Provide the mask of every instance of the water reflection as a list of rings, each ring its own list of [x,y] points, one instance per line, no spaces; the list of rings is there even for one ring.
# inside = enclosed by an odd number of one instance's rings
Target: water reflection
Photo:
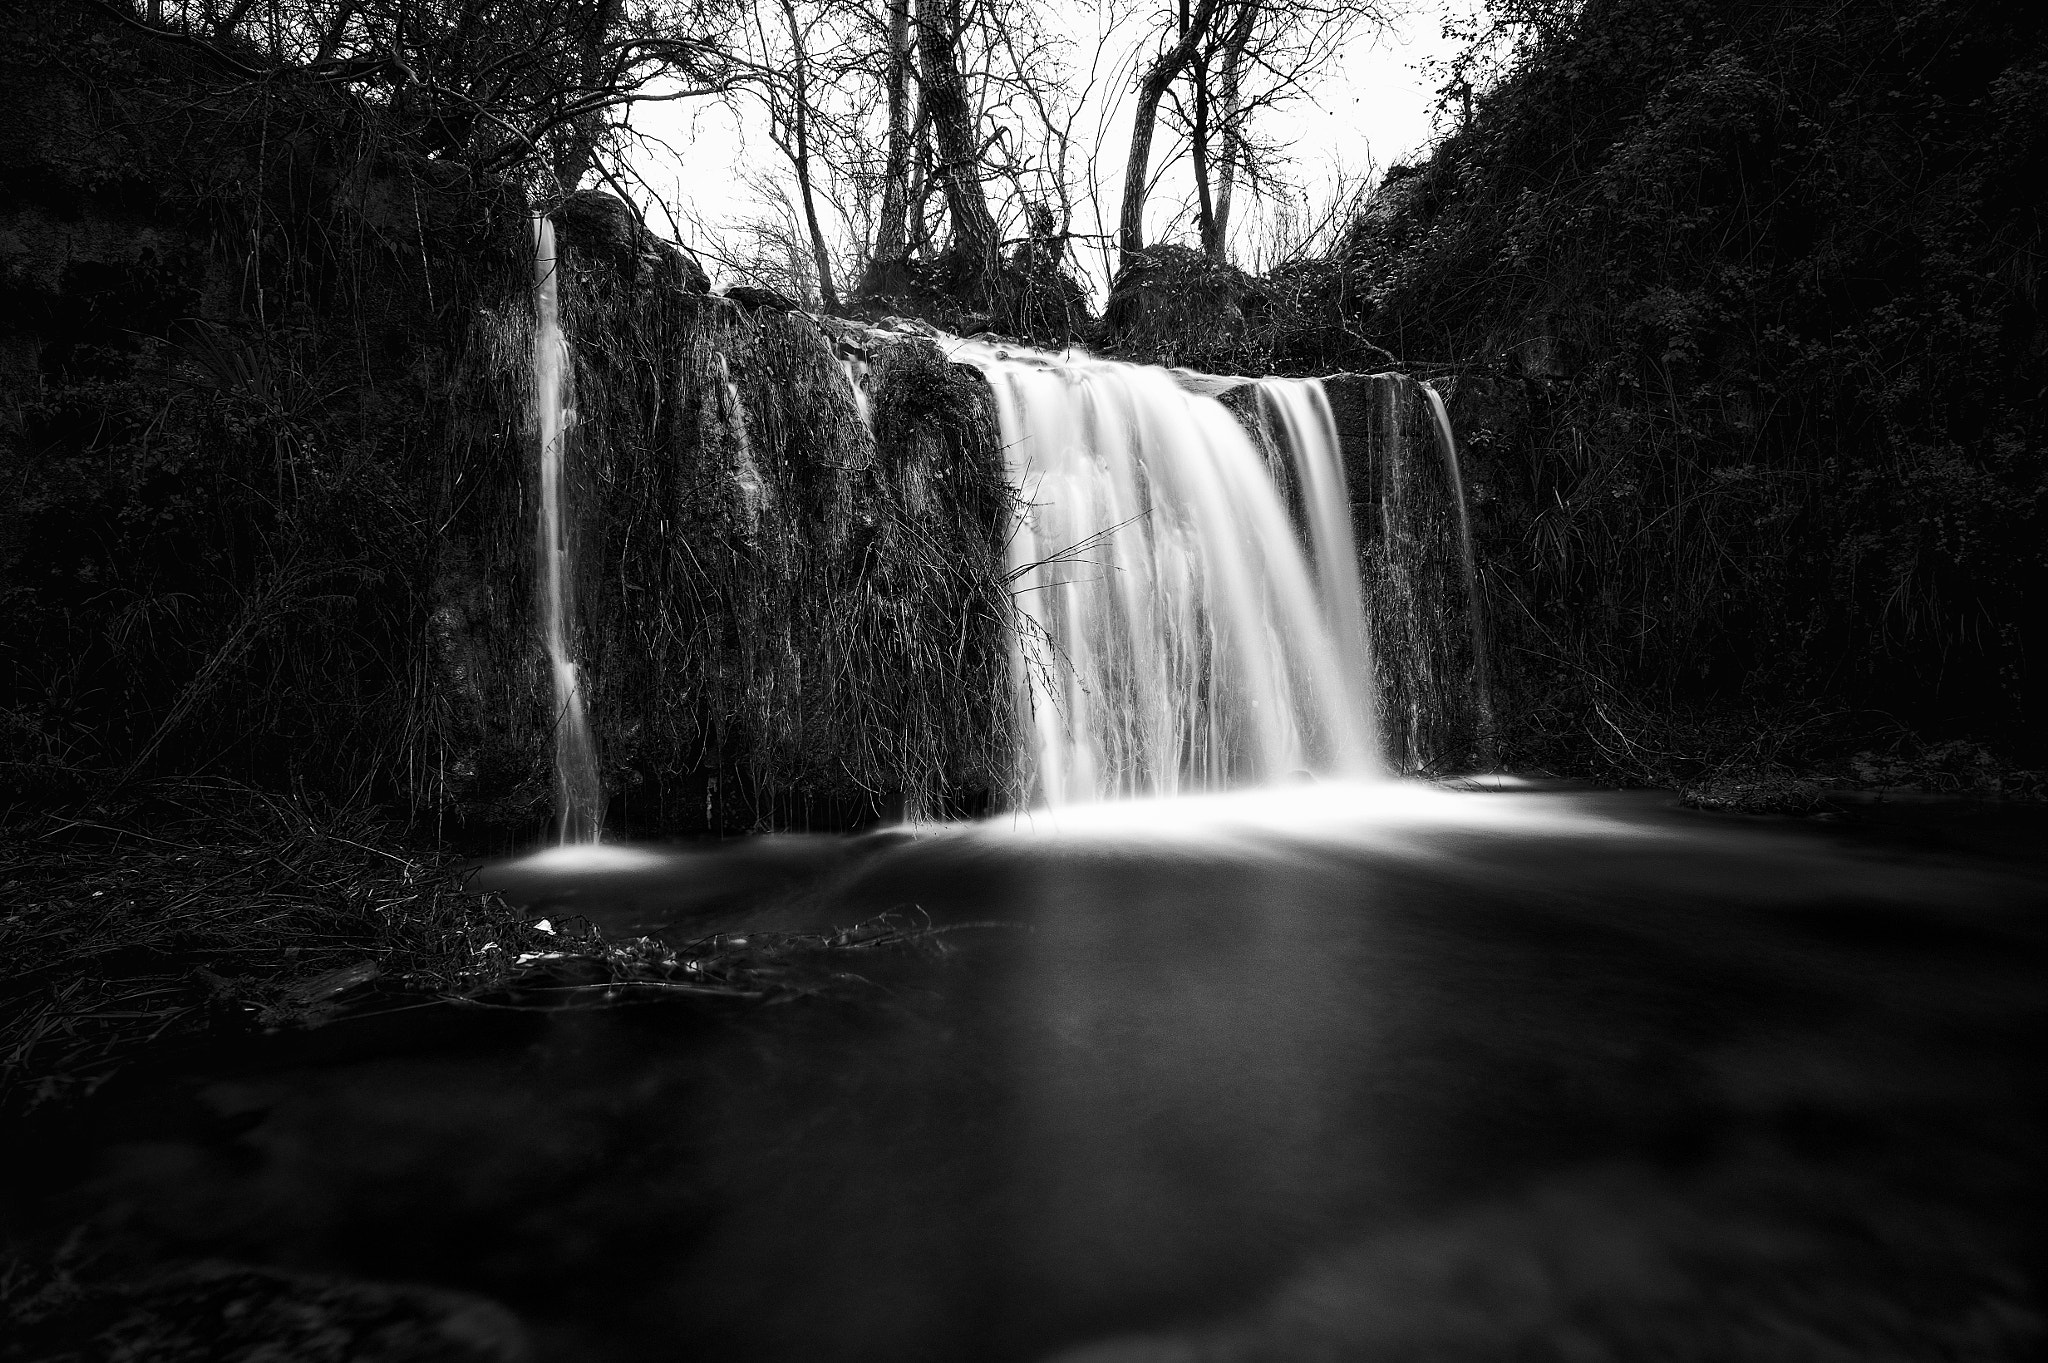
[[[216,1255],[456,1288],[498,1300],[526,1321],[542,1358],[1213,1359],[1793,1356],[1815,1340],[1841,1355],[2027,1357],[2040,1322],[2021,1271],[2041,1184],[2042,877],[2024,863],[1851,844],[1831,832],[1702,820],[1627,796],[1312,785],[1257,796],[1060,810],[1056,818],[562,862],[563,852],[495,872],[508,893],[685,939],[715,927],[814,928],[912,908],[938,924],[1005,923],[943,936],[944,950],[862,957],[860,988],[773,1008],[655,1007],[511,1020],[462,1035],[276,1037],[256,1055],[199,1065],[78,1139],[51,1207],[107,1212],[161,1254]]]

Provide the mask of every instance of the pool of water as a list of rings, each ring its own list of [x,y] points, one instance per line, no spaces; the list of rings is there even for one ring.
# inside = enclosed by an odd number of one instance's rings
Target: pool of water
[[[536,859],[486,873],[536,912],[686,940],[711,931],[812,931],[896,912],[945,929],[915,949],[864,953],[821,995],[767,1006],[698,1000],[540,1014],[427,1009],[214,1049],[128,1077],[15,1153],[0,1183],[20,1235],[93,1225],[135,1263],[212,1263],[447,1291],[499,1313],[460,1357],[973,1360],[2029,1358],[2043,1345],[2040,1289],[2048,882],[2037,816],[1942,805],[1823,824],[1691,815],[1656,796],[1498,786],[1494,789],[1317,786],[878,834]]]

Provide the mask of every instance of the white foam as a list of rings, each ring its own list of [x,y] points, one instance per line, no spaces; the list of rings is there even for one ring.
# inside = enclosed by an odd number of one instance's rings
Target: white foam
[[[515,871],[543,871],[553,873],[568,873],[643,870],[663,864],[666,858],[654,851],[615,844],[595,843],[575,843],[553,846],[505,864],[503,869]]]
[[[1665,836],[1662,831],[1610,817],[1554,793],[1515,790],[1453,791],[1425,781],[1390,780],[1320,781],[1155,799],[1139,798],[1045,806],[969,824],[929,828],[932,833],[1003,842],[1034,841],[1105,846],[1184,848],[1222,843],[1317,844],[1388,848],[1431,832],[1483,832],[1639,838]]]

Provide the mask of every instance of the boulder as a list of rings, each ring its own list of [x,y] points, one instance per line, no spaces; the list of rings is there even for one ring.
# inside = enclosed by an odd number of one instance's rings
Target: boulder
[[[686,249],[655,236],[642,222],[636,210],[613,194],[587,188],[569,196],[551,215],[559,240],[587,263],[606,265],[627,280],[667,282],[690,293],[708,294],[711,282],[699,262]]]

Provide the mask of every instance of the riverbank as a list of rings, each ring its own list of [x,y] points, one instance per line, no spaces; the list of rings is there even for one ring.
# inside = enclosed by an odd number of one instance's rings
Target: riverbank
[[[116,1072],[154,1053],[241,1036],[318,1027],[339,1017],[434,1006],[552,1008],[678,993],[761,1003],[830,988],[830,959],[857,950],[918,941],[917,925],[890,915],[830,933],[659,943],[563,916],[543,917],[471,882],[479,860],[363,810],[339,810],[219,782],[155,783],[91,813],[44,813],[0,821],[0,959],[9,963],[0,991],[0,1114],[17,1115],[89,1096]]]
[[[502,899],[467,892],[460,860],[422,846],[368,812],[335,811],[225,783],[163,782],[89,813],[43,814],[8,820],[0,860],[0,952],[10,964],[0,995],[0,1109],[19,1110],[90,1093],[125,1064],[150,1048],[224,1028],[273,1028],[314,1024],[346,995],[379,980],[403,982],[426,993],[468,990],[491,980],[505,951],[527,947],[537,935]]]

